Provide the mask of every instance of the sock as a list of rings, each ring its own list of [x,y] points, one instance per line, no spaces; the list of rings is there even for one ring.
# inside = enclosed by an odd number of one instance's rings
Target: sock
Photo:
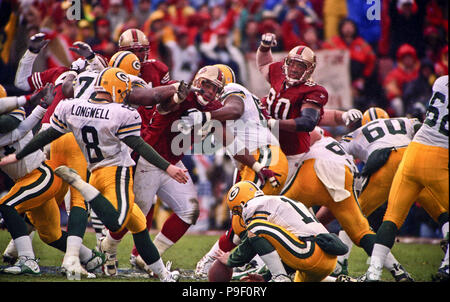
[[[400,265],[400,264],[393,255],[390,251],[389,252],[386,256],[384,263],[384,267],[390,271],[394,269],[394,265]]]
[[[375,242],[376,242],[377,236],[377,235],[373,233],[371,234],[367,234],[363,236],[360,240],[359,245],[362,247],[369,257],[371,256]]]
[[[348,251],[345,255],[339,256],[338,255],[337,259],[340,263],[344,263],[344,260],[348,260],[349,256],[350,256],[351,250],[353,246],[353,242],[348,235],[344,230],[341,230],[339,233],[339,239],[348,247]]]
[[[153,220],[154,206],[152,206],[149,211],[147,215],[146,216],[146,222],[147,230],[150,231],[150,228],[151,230]],[[139,254],[137,250],[135,244],[132,249],[131,254],[137,257]]]
[[[370,265],[369,269],[373,267],[376,270],[380,273],[380,278],[381,276],[381,271],[384,265],[385,261],[386,258],[390,251],[390,248],[378,243],[376,243],[373,248],[372,254],[371,257]]]
[[[231,227],[228,231],[219,238],[219,247],[222,251],[227,252],[231,251],[232,249],[236,247],[236,244],[233,243],[233,240],[234,232]]]
[[[159,254],[162,255],[167,249],[171,247],[174,243],[163,234],[160,231],[155,237],[154,241],[153,242],[157,249]]]
[[[147,230],[143,230],[143,231],[133,234],[133,239],[137,249],[140,255],[144,261],[145,263],[149,264],[154,262],[160,258],[160,255],[156,247],[153,243],[151,239]]]
[[[29,232],[25,222],[14,207],[9,206],[2,204],[0,207],[0,212],[4,220],[8,230],[14,240],[15,239],[24,236],[28,236]]]
[[[206,255],[210,257],[211,257],[215,256],[218,250],[220,250],[219,244],[219,240],[218,239],[209,251],[208,251]]]
[[[109,252],[107,253],[116,254],[117,252],[117,247],[121,241],[122,240],[117,240],[112,237],[110,233],[111,232],[107,232],[106,238],[102,241],[102,248],[103,250]]]
[[[83,238],[84,236],[87,225],[88,214],[86,210],[83,208],[77,206],[73,206],[71,209],[69,217],[68,222],[67,230],[69,237],[76,237]]]
[[[71,235],[67,237],[67,243],[66,256],[74,256],[79,257],[79,254],[82,243],[82,238],[77,236],[75,236]]]
[[[166,268],[161,258],[159,258],[159,259],[152,263],[146,265],[146,269],[149,269],[155,273],[161,279],[166,277],[169,272]]]
[[[442,225],[441,229],[443,236],[443,238],[446,238],[448,236],[449,230],[449,223],[448,221],[446,222]]]
[[[118,212],[110,202],[109,200],[105,198],[102,194],[98,193],[92,200],[87,199],[92,207],[92,208],[96,213],[101,220],[104,225],[112,232],[117,232],[121,227],[118,222],[119,214]]]
[[[18,252],[18,256],[25,256],[33,258],[35,258],[34,251],[33,253],[32,243],[30,237],[27,235],[23,235],[25,236],[21,236],[14,239],[14,243],[16,247]]]
[[[377,232],[376,239],[376,243],[381,244],[385,246],[390,249],[393,247],[395,241],[395,237],[398,231],[397,227],[394,222],[388,221],[383,221]]]
[[[249,242],[255,251],[261,258],[267,266],[273,276],[280,275],[280,274],[287,275],[286,271],[279,255],[275,249],[270,243],[267,239],[260,237],[257,236],[253,237],[248,237]]]
[[[79,255],[80,261],[81,263],[85,263],[91,259],[93,255],[92,250],[88,248],[84,245],[82,244],[79,251]]]
[[[106,233],[110,233],[109,234],[113,239],[121,241],[120,240],[128,233],[128,229],[126,228],[125,227],[122,231],[114,233],[114,232],[109,231]]]
[[[179,216],[174,213],[164,222],[164,224],[160,232],[160,233],[164,234],[165,237],[174,243],[176,243],[186,232],[189,229],[190,225],[182,220]]]
[[[87,202],[89,202],[95,198],[100,192],[93,186],[86,182],[81,179],[77,179],[74,183],[71,184],[74,188],[78,190]]]
[[[105,228],[103,224],[94,211],[91,209],[90,215],[91,219],[91,223],[94,230],[96,234],[96,237],[97,241],[103,237],[104,237],[104,235],[103,231]]]
[[[67,249],[67,243],[68,233],[64,231],[62,231],[62,236],[58,239],[55,241],[48,244],[49,245],[65,253]]]

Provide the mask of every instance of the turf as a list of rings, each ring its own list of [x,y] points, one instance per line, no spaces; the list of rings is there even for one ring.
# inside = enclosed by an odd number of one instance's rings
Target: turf
[[[394,255],[413,277],[417,281],[426,282],[431,281],[431,275],[435,273],[440,264],[443,254],[439,245],[427,244],[396,243],[392,251]],[[189,276],[195,268],[197,261],[207,252],[217,239],[218,235],[206,235],[186,234],[178,243],[167,251],[162,257],[164,261],[169,260],[173,262],[172,268],[178,268],[185,272],[184,277],[180,281],[186,282],[199,281],[189,277]],[[41,259],[39,263],[42,267],[54,267],[54,272],[61,265],[63,257],[63,253],[55,249],[44,244],[36,234],[33,240],[33,244],[36,256]],[[56,273],[45,273],[39,276],[15,276],[0,274],[0,282],[76,282],[74,281],[69,281],[63,276]],[[350,256],[349,263],[349,275],[356,277],[364,274],[368,267],[366,255],[362,249],[354,247]],[[131,235],[127,234],[124,238],[120,245],[118,254],[119,268],[126,272],[130,270],[129,258],[130,252],[133,244]],[[95,279],[83,279],[82,282],[129,282],[156,281],[159,279],[151,279],[127,275],[111,278],[99,276]],[[8,232],[0,231],[0,250],[2,253],[11,238]],[[95,245],[95,237],[94,233],[87,232],[83,243],[92,249]],[[389,272],[385,271],[382,277],[383,281],[394,281]]]

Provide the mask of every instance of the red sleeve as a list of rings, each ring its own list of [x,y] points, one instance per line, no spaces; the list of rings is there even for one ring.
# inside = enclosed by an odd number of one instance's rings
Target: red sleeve
[[[27,80],[31,88],[31,90],[35,90],[39,89],[43,87],[48,83],[52,83],[56,80],[59,75],[67,70],[67,67],[61,66],[62,67],[57,67],[51,68],[42,72],[35,72],[30,76],[29,76]]]
[[[170,80],[169,69],[167,65],[160,61],[155,61],[154,64],[155,68],[158,72],[160,80],[160,84],[163,85],[164,85],[168,84]]]
[[[303,101],[305,103],[309,102],[319,106],[320,108],[321,106],[321,114],[323,114],[323,109],[322,109],[326,104],[328,101],[328,94],[327,90],[323,87],[319,85],[314,85],[316,86],[313,86],[311,90],[310,90],[306,93],[305,94]]]

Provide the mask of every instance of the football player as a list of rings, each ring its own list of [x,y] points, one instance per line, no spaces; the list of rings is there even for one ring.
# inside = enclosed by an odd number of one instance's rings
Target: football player
[[[137,248],[148,268],[157,274],[162,281],[176,281],[179,277],[179,272],[171,272],[164,265],[158,252],[152,242],[147,231],[145,218],[138,206],[134,204],[133,181],[131,167],[135,164],[130,155],[129,148],[135,150],[144,158],[166,172],[178,182],[183,183],[187,182],[186,170],[176,167],[165,160],[140,138],[140,116],[136,110],[123,104],[132,89],[129,77],[119,68],[106,68],[99,75],[96,81],[96,97],[91,99],[74,99],[59,103],[51,119],[51,127],[34,137],[32,141],[18,153],[7,156],[0,161],[0,165],[15,161],[22,158],[66,133],[72,131],[88,163],[88,168],[91,173],[89,183],[83,181],[76,171],[65,166],[58,167],[55,172],[68,183],[80,191],[84,198],[89,203],[107,228],[114,232],[120,231],[126,227],[132,234]],[[118,245],[108,246],[101,244],[101,250],[108,251],[106,266],[107,268],[112,258],[115,266],[115,255]],[[75,273],[80,269],[75,256],[72,260],[73,266],[67,268]],[[117,272],[105,270],[107,274],[117,274]]]
[[[360,182],[364,183],[361,189],[358,198],[362,213],[368,218],[373,212],[387,201],[393,178],[407,147],[411,141],[416,131],[422,125],[417,119],[401,118],[390,118],[387,112],[380,108],[376,107],[371,107],[364,113],[361,127],[343,137],[341,141],[342,147],[355,158],[361,160],[365,165],[361,173],[363,178]],[[422,190],[416,200],[442,228],[448,228],[448,214],[446,210],[433,202],[433,200],[427,190]],[[338,265],[340,269],[346,271],[348,255],[338,257]],[[347,243],[351,249],[351,242],[346,242],[345,238],[346,234],[340,233],[340,239]],[[322,208],[317,214],[318,219],[321,220]],[[400,276],[394,275],[395,280],[401,281]]]
[[[449,132],[448,115],[448,75],[437,78],[433,85],[433,93],[429,102],[425,121],[406,149],[401,162],[395,174],[389,194],[387,208],[383,221],[376,234],[375,245],[371,254],[370,265],[366,273],[366,281],[380,281],[383,265],[394,243],[397,232],[405,220],[411,206],[421,191],[425,189],[429,192],[434,202],[448,211],[449,203],[449,171],[448,136]],[[445,256],[434,278],[436,280],[449,280],[449,254],[448,247]]]
[[[63,88],[67,81],[72,82],[73,74],[87,70],[91,72],[106,67],[101,57],[97,56],[88,45],[82,42],[77,42],[70,49],[76,52],[83,57],[73,62],[69,70],[67,67],[57,67],[41,72],[37,72],[31,73],[31,67],[37,55],[42,48],[38,49],[38,47],[31,48],[23,56],[16,75],[15,83],[23,89],[35,90],[48,83],[54,83],[54,90],[55,96],[54,101],[47,111],[42,120],[42,131],[50,127],[50,118],[59,102],[67,97]],[[72,258],[78,257],[87,224],[88,215],[87,206],[82,195],[76,190],[70,187],[70,205],[66,206],[69,217],[67,230],[68,234],[67,250],[62,265],[63,271],[68,267],[72,266]],[[45,149],[49,160],[48,163],[53,170],[61,165],[65,165],[75,169],[80,176],[86,181],[87,175],[87,163],[72,133],[68,133],[54,141]],[[65,182],[55,197],[58,203],[62,203],[69,188]],[[41,45],[46,46],[42,42],[45,36],[37,33],[38,37],[33,42],[41,41]],[[70,272],[67,270],[68,278],[72,277]],[[92,251],[95,255],[100,254],[96,251]]]
[[[329,233],[325,228],[303,204],[282,196],[266,195],[252,181],[242,181],[235,184],[227,193],[227,204],[233,215],[240,216],[244,224],[245,232],[244,241],[231,253],[218,252],[218,259],[223,263],[232,267],[240,266],[248,262],[257,254],[261,257],[269,270],[271,276],[270,281],[279,282],[291,282],[290,274],[295,273],[294,281],[303,282],[336,281],[328,277],[336,263],[336,256],[347,252],[347,248],[336,235]],[[255,279],[255,276],[248,276],[247,280]]]
[[[61,180],[53,175],[53,171],[47,164],[44,153],[40,150],[36,150],[28,158],[0,167],[15,183],[9,192],[0,201],[0,210],[10,232],[14,243],[10,249],[14,249],[18,258],[13,266],[2,270],[7,273],[18,274],[26,273],[33,274],[39,274],[40,270],[34,255],[28,229],[23,219],[19,214],[25,212],[30,222],[37,230],[41,239],[46,243],[64,252],[66,248],[67,233],[61,231],[59,209],[54,197],[61,187]],[[11,112],[7,115],[20,121],[20,125],[13,131],[7,131],[1,134],[0,143],[2,155],[7,155],[20,149],[30,141],[33,136],[30,130],[39,123],[46,110],[52,102],[54,97],[51,84],[47,84],[42,91],[34,94],[31,98],[38,96],[45,97],[24,122],[25,113],[22,107]],[[82,260],[87,269],[96,269],[97,256],[84,246],[80,246],[82,253]],[[95,275],[89,274],[84,268],[80,271],[81,275],[95,277]],[[0,121],[5,121],[1,117]],[[11,125],[11,120],[7,120]],[[2,124],[1,129],[5,129]]]
[[[288,165],[286,157],[280,148],[278,140],[267,127],[263,107],[258,98],[240,84],[235,83],[234,71],[228,66],[219,64],[217,66],[223,73],[225,80],[225,85],[212,101],[220,101],[223,106],[210,112],[190,111],[187,117],[182,118],[185,124],[191,127],[197,122],[206,123],[210,120],[217,120],[226,125],[227,121],[235,121],[231,130],[233,136],[239,139],[256,160],[253,167],[243,166],[236,162],[235,166],[240,168],[237,172],[240,180],[251,180],[267,195],[278,195],[285,183],[288,170]],[[241,224],[239,216],[232,216],[232,226],[197,264],[195,273],[197,277],[202,278],[206,277],[209,267],[214,261],[213,256],[218,248],[224,251],[230,251],[239,241],[239,235],[243,229],[238,229]],[[206,70],[202,77],[194,78],[193,86],[199,89],[198,96],[207,104],[206,96],[202,96],[200,91],[203,87],[202,79],[207,79]],[[234,144],[226,149],[232,159],[239,149],[238,145]],[[259,177],[259,173],[266,173],[265,177]],[[233,242],[228,242],[231,237]],[[265,182],[266,177],[269,181]]]
[[[315,206],[322,206],[327,207],[348,235],[352,242],[361,247],[370,255],[374,244],[375,234],[371,229],[367,220],[361,211],[354,187],[354,176],[358,171],[352,156],[347,153],[335,139],[323,136],[323,130],[318,128],[310,134],[316,140],[311,146],[309,151],[300,158],[301,165],[295,172],[282,191],[282,195],[301,202],[308,207]],[[403,279],[411,281],[409,274],[405,271],[391,254],[384,266],[395,276],[399,275]]]

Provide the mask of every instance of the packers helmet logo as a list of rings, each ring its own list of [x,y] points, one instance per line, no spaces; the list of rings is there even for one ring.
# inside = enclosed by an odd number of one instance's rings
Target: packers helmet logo
[[[126,83],[129,81],[129,77],[123,72],[121,71],[120,71],[116,72],[116,74],[117,78]]]
[[[238,187],[236,187],[230,191],[228,198],[230,201],[234,200],[238,194],[240,190],[240,188]]]
[[[139,61],[138,60],[134,60],[132,63],[132,67],[135,69],[140,71],[141,67],[141,65]]]

